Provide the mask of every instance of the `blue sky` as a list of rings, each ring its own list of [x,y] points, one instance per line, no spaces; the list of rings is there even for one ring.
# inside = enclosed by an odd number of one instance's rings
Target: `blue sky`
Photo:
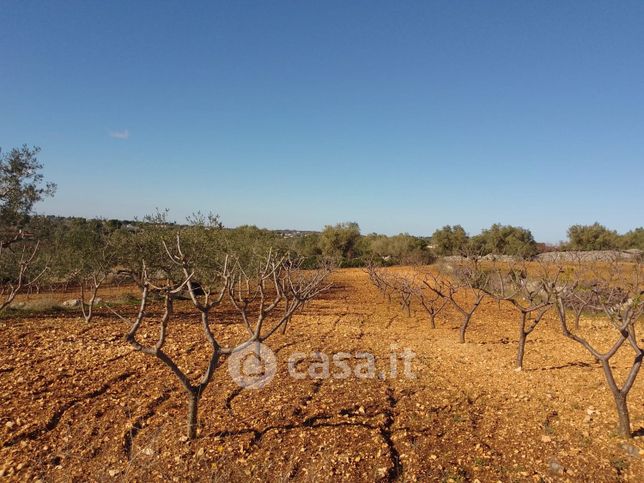
[[[249,224],[272,228],[320,229],[323,225],[347,220],[360,222],[363,232],[430,234],[441,225],[461,223],[472,234],[495,222],[525,226],[543,241],[560,241],[571,224],[599,222],[623,232],[644,222],[644,1],[575,1],[253,1],[198,2],[162,1],[4,1],[0,5],[0,145],[5,149],[25,143],[41,146],[46,178],[59,183],[56,197],[38,206],[41,213],[129,218],[167,207],[178,221],[195,210],[219,212],[226,226]]]

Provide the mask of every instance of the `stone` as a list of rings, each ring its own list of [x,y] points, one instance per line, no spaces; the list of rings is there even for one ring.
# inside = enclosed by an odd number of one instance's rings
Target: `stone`
[[[548,465],[549,472],[556,475],[563,475],[565,471],[565,468],[555,459],[551,459]]]
[[[619,446],[630,456],[635,457],[639,457],[640,455],[640,449],[637,447],[631,444],[627,443],[623,443]]]
[[[71,308],[75,307],[79,307],[81,303],[80,299],[69,299],[61,303],[61,305],[64,307]]]

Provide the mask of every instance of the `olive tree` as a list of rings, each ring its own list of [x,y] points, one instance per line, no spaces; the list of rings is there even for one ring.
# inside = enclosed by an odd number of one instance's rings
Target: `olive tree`
[[[361,236],[359,225],[354,222],[346,222],[337,224],[333,226],[327,225],[322,232],[319,239],[323,255],[341,262],[350,261],[358,255],[358,246]]]
[[[0,304],[0,312],[12,303],[18,293],[25,287],[35,283],[44,273],[47,267],[37,263],[40,245],[37,234],[24,229],[36,203],[54,194],[56,187],[54,183],[43,183],[42,165],[37,158],[40,148],[24,145],[19,148],[14,148],[5,153],[0,148],[0,264],[3,300]]]
[[[461,225],[455,225],[453,226],[447,225],[437,230],[432,234],[431,242],[433,249],[437,254],[442,256],[449,255],[458,255],[464,253],[467,249],[469,242],[469,237]]]
[[[498,255],[506,255],[523,258],[528,258],[534,256],[537,252],[537,245],[530,230],[520,227],[508,225],[494,224],[492,226],[484,230],[478,235],[471,239],[471,249],[481,255],[493,254]]]
[[[597,222],[591,225],[574,225],[568,228],[567,234],[568,236],[568,248],[575,250],[608,250],[617,248],[619,245],[619,236],[616,231],[610,230]]]
[[[114,267],[117,259],[114,246],[112,242],[113,232],[107,224],[101,220],[89,220],[81,219],[70,222],[55,244],[54,265],[53,272],[70,283],[78,284],[80,299],[80,307],[86,323],[92,320],[99,290],[105,282],[110,272]]]

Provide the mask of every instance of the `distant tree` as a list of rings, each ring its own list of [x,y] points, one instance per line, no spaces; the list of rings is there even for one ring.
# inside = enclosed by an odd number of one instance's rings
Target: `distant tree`
[[[644,250],[644,227],[639,227],[632,230],[621,236],[620,242],[620,246],[625,249],[637,249]]]
[[[572,250],[607,250],[619,248],[619,236],[616,231],[610,230],[597,222],[591,225],[574,225],[569,228],[567,233],[569,241],[567,247]]]
[[[93,318],[98,292],[106,280],[117,259],[111,241],[112,235],[111,224],[102,220],[73,220],[61,235],[55,251],[52,255],[55,262],[54,273],[59,274],[60,278],[78,284],[82,314],[86,322],[90,322]]]
[[[358,255],[357,250],[358,244],[361,236],[359,225],[354,222],[344,222],[333,226],[327,225],[322,232],[320,238],[320,244],[323,255],[342,261],[349,261],[353,259]]]
[[[286,240],[286,244],[291,251],[298,254],[303,260],[303,266],[306,268],[313,268],[319,266],[322,258],[322,250],[320,246],[320,233],[310,233],[301,236],[297,236]]]
[[[461,225],[455,225],[453,226],[447,225],[442,228],[435,231],[432,236],[431,243],[436,254],[440,256],[463,254],[467,249],[469,238],[467,234]]]
[[[395,263],[407,265],[412,264],[421,264],[430,263],[433,259],[432,253],[426,249],[427,242],[420,238],[406,233],[402,233],[394,236],[378,235],[370,235],[364,238],[368,245],[368,251],[373,255],[384,259],[388,259]]]
[[[213,229],[219,229],[223,228],[223,223],[222,223],[219,215],[214,213],[211,211],[205,214],[199,211],[185,218],[189,225],[193,225],[200,226]]]
[[[527,258],[533,256],[538,252],[536,243],[530,230],[519,227],[508,225],[494,224],[489,228],[484,230],[472,240],[476,252],[482,255],[490,254],[515,256],[523,258]]]
[[[142,285],[141,261],[145,261],[148,273],[152,274],[154,278],[174,278],[172,273],[177,271],[176,267],[163,251],[159,249],[160,240],[172,240],[179,232],[178,227],[164,223],[162,218],[146,217],[144,222],[136,221],[133,229],[122,228],[114,232],[110,241],[115,257],[115,265],[119,266],[122,274],[129,277],[138,284]]]

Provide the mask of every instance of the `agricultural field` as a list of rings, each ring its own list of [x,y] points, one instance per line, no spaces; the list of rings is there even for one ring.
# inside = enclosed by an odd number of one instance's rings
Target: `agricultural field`
[[[436,329],[430,327],[427,315],[417,303],[412,303],[409,315],[375,288],[364,269],[339,269],[331,274],[332,288],[310,301],[293,317],[284,334],[278,332],[265,342],[277,356],[277,373],[262,388],[243,388],[233,381],[223,360],[201,399],[197,438],[186,438],[187,393],[164,364],[135,350],[123,340],[131,326],[101,305],[89,324],[75,310],[7,312],[0,321],[0,475],[6,480],[105,481],[193,480],[213,481],[527,481],[641,481],[644,474],[644,386],[639,378],[628,395],[633,439],[618,436],[616,407],[600,366],[580,344],[562,336],[555,311],[549,311],[527,341],[523,371],[515,370],[517,313],[510,304],[487,297],[472,318],[465,345],[458,342],[459,315],[450,304],[436,316]],[[208,346],[192,303],[177,300],[164,349],[191,378],[196,378],[208,362]],[[239,339],[244,330],[235,311],[226,302],[211,313],[213,330],[224,344]],[[127,300],[138,295],[134,286],[105,289],[101,296],[120,313],[134,317],[138,307]],[[593,343],[609,347],[615,335],[599,318],[589,317],[580,321]],[[348,353],[349,377],[334,377],[338,369],[330,362],[330,377],[325,377],[319,354]],[[153,302],[138,339],[149,344],[156,341],[161,304]],[[621,351],[610,361],[620,379],[632,367],[632,352]],[[17,301],[63,300],[71,295],[20,295]],[[363,352],[375,355],[375,372],[359,371]],[[299,353],[291,368],[288,359]],[[402,370],[409,359],[411,371]]]

